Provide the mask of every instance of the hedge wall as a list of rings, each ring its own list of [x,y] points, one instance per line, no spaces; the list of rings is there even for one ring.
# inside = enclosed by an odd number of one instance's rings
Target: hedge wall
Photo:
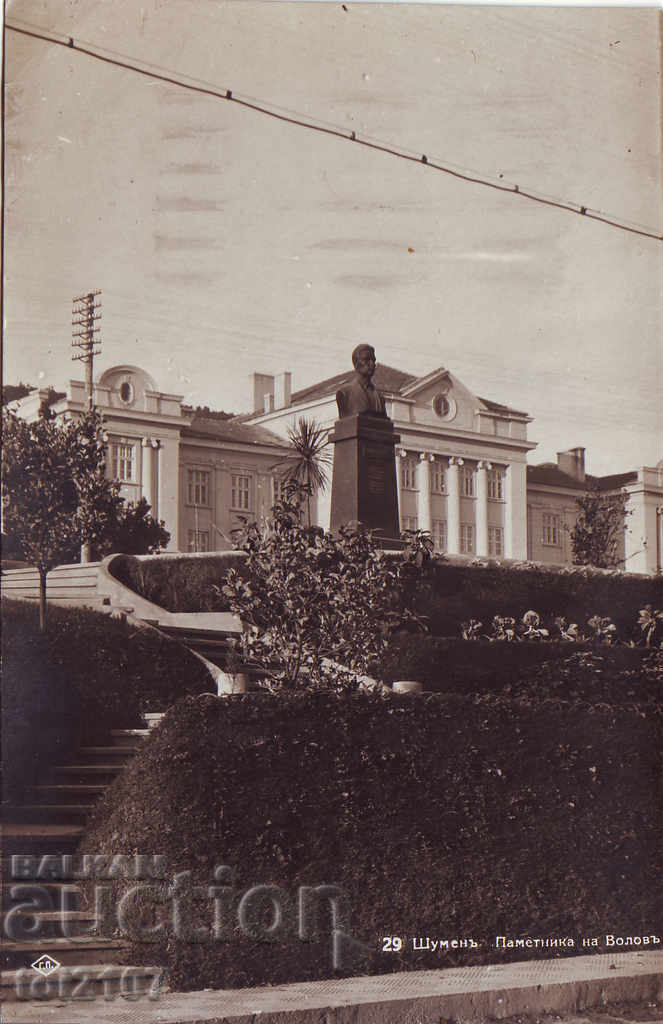
[[[142,726],[141,711],[160,710],[187,694],[197,694],[216,689],[203,664],[181,645],[155,631],[89,609],[48,607],[46,635],[40,634],[38,605],[28,601],[2,600],[3,703],[5,780],[5,797],[14,797],[34,779],[41,769],[58,760],[61,751],[70,757],[72,746],[81,741],[107,740],[110,729]]]
[[[168,964],[170,986],[179,990],[283,983],[334,976],[521,959],[538,953],[495,949],[495,936],[574,939],[565,952],[583,952],[581,938],[660,933],[663,856],[660,841],[661,708],[628,710],[549,699],[444,696],[416,697],[310,694],[289,697],[255,694],[221,700],[212,697],[186,698],[171,709],[137,758],[104,798],[81,852],[109,853],[107,836],[115,834],[112,853],[162,854],[165,865],[164,879],[149,884],[136,899],[136,922],[166,921],[166,931],[156,938],[133,934],[134,960]],[[340,959],[332,960],[329,914],[323,910],[304,941],[296,932],[296,900],[299,886],[337,885],[345,896],[339,903]],[[411,939],[473,939],[478,946],[443,952],[414,951]],[[179,937],[172,932],[173,904],[166,894],[176,872],[192,872],[178,882]],[[276,886],[280,921],[266,898],[247,893],[258,884]],[[210,937],[214,904],[206,887],[216,885],[219,937]],[[401,937],[404,949],[397,953],[381,952],[385,935]],[[131,883],[114,881],[116,898]],[[559,955],[546,947],[538,955]]]
[[[644,647],[558,641],[532,641],[514,642],[431,637],[427,635],[400,635],[392,643],[376,672],[377,677],[389,685],[395,680],[412,679],[421,682],[424,690],[433,693],[509,693],[554,694],[562,698],[623,704],[658,702],[662,699],[661,687],[653,684],[646,670],[646,665],[657,663],[663,655]]]
[[[472,618],[482,621],[487,629],[495,615],[521,618],[526,611],[534,609],[549,623],[557,616],[564,616],[568,621],[584,625],[593,615],[610,616],[616,624],[621,639],[639,639],[637,620],[640,609],[648,604],[663,610],[663,576],[649,577],[611,573],[580,567],[558,568],[530,567],[529,563],[513,563],[508,566],[486,565],[462,565],[440,561],[435,566],[432,598],[427,597],[422,610],[428,617],[431,633],[440,636],[458,635],[460,624]]]
[[[555,568],[533,567],[528,563],[512,563],[508,566],[462,564],[436,558],[428,587],[422,592],[419,611],[428,619],[431,633],[437,636],[458,636],[461,623],[472,618],[481,620],[487,629],[495,615],[519,617],[532,608],[551,622],[558,615],[583,625],[594,615],[611,616],[617,625],[622,639],[638,639],[637,621],[639,610],[648,604],[663,610],[663,577],[632,576],[583,568]],[[228,610],[227,602],[214,591],[231,565],[239,568],[242,564],[236,553],[220,553],[198,558],[159,557],[140,559],[130,556],[118,556],[111,564],[111,571],[123,582],[146,598],[170,611],[181,612]]]
[[[171,612],[228,611],[228,600],[215,593],[214,584],[220,585],[228,569],[234,567],[240,570],[244,560],[235,553],[220,553],[201,558],[166,556],[140,559],[130,555],[119,555],[110,562],[109,571],[124,584],[148,600]]]

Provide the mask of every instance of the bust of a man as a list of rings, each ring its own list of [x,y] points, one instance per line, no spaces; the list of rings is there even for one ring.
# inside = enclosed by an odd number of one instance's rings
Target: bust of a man
[[[350,416],[359,413],[369,412],[375,415],[386,416],[386,410],[384,398],[373,385],[372,380],[376,367],[376,360],[374,348],[367,344],[359,344],[352,353],[352,360],[355,371],[354,378],[347,386],[338,390],[336,394],[336,399],[340,418]]]

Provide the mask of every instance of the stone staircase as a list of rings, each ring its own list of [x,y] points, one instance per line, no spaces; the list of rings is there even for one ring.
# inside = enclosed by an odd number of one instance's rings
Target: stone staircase
[[[82,605],[99,608],[110,605],[110,600],[99,588],[99,572],[100,562],[91,562],[58,566],[47,574],[47,600],[61,606],[78,606]],[[2,570],[2,596],[39,601],[39,576],[36,568],[25,568]]]
[[[24,804],[4,808],[2,878],[3,928],[3,967],[0,988],[0,1001],[86,999],[102,993],[104,998],[149,996],[155,998],[161,984],[162,968],[155,966],[126,966],[121,960],[129,944],[111,932],[103,935],[93,911],[82,906],[79,885],[87,870],[81,857],[75,854],[88,817],[101,794],[135,754],[150,730],[146,729],[114,730],[108,746],[81,747],[75,763],[55,766],[47,779],[32,787]],[[58,968],[46,977],[31,966],[46,957],[57,961]],[[150,728],[161,715],[146,715]]]

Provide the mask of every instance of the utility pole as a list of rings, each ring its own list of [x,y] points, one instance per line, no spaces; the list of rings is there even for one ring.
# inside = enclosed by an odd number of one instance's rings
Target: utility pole
[[[102,292],[94,291],[73,299],[72,320],[72,326],[77,329],[72,332],[72,348],[80,351],[72,353],[72,360],[82,360],[86,366],[86,388],[88,399],[88,408],[91,412],[94,406],[93,359],[101,350],[99,337],[100,329],[94,325],[101,318],[101,302],[97,303],[97,298]]]
[[[92,411],[94,407],[93,361],[95,355],[99,354],[101,350],[99,335],[101,328],[95,327],[95,323],[101,319],[101,302],[97,303],[97,297],[102,293],[97,290],[73,299],[72,318],[72,325],[75,329],[72,333],[72,359],[84,361],[86,369],[86,388],[88,400],[88,410]],[[81,563],[87,563],[91,561],[91,545],[86,542],[81,546]]]

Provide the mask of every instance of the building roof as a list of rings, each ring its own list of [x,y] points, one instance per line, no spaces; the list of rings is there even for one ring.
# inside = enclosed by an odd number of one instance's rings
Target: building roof
[[[488,411],[507,414],[513,414],[530,418],[528,413],[520,410],[515,410],[514,408],[477,396],[478,399],[487,407]]]
[[[261,426],[248,424],[235,419],[231,420],[221,420],[195,416],[190,423],[182,428],[182,439],[206,438],[255,446],[287,447],[287,442],[281,437],[269,430]]]
[[[291,405],[335,394],[338,389],[352,380],[355,370],[350,369],[345,372],[326,379],[316,384],[294,392],[291,397]],[[408,384],[414,382],[417,378],[412,375],[378,362],[373,379],[373,383],[378,390],[390,394],[395,394]]]
[[[386,394],[399,394],[417,382],[421,378],[384,364],[378,363],[373,379],[373,383],[378,390]],[[316,384],[294,392],[291,397],[291,405],[313,400],[335,394],[338,389],[352,380],[354,369],[350,369],[345,372],[326,379]],[[482,398],[478,399],[491,411],[499,413],[528,416],[528,414],[505,405]]]
[[[638,481],[638,471],[631,471],[599,477],[586,473],[585,480],[580,480],[564,472],[554,463],[544,463],[527,467],[527,479],[528,483],[585,491],[595,487],[602,491],[608,491],[619,488],[628,483]]]
[[[559,469],[557,465],[553,463],[545,463],[527,467],[527,482],[530,483],[582,491],[586,490],[589,483],[589,478],[583,481],[577,479]]]
[[[638,478],[638,472],[636,470],[615,474],[600,477],[587,477],[592,482],[596,482],[600,490],[609,490],[621,487],[627,483],[636,482]]]

